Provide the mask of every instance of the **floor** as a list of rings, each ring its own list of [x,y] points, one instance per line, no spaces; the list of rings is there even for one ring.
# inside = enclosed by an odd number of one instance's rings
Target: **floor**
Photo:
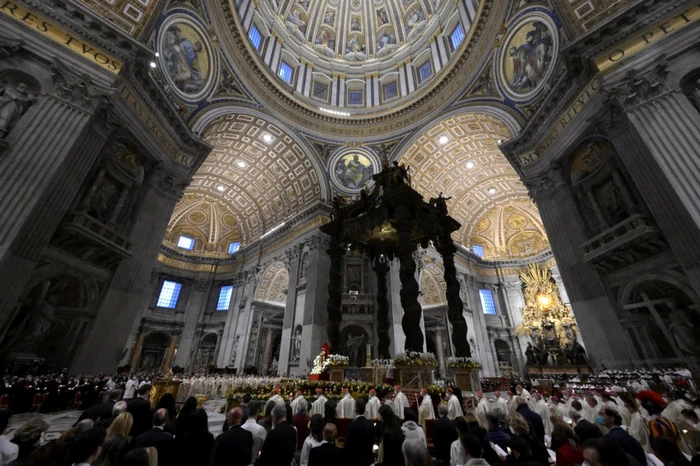
[[[68,410],[63,412],[48,414],[26,413],[14,415],[11,419],[10,430],[10,437],[13,431],[21,426],[29,420],[36,417],[40,417],[49,424],[49,429],[43,434],[42,443],[44,443],[59,437],[62,433],[70,427],[75,424],[82,411],[74,410]],[[204,408],[207,412],[210,432],[216,436],[220,433],[226,416],[220,412],[222,407],[225,403],[225,399],[219,399],[217,400],[211,400],[205,403]]]

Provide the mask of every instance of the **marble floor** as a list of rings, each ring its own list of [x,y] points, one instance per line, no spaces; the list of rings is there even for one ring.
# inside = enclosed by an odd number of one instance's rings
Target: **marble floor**
[[[59,437],[63,432],[76,423],[77,419],[80,417],[81,411],[75,410],[68,410],[60,412],[48,414],[28,413],[12,415],[9,433],[10,438],[12,436],[12,432],[21,426],[29,420],[40,416],[50,427],[44,434],[42,438],[42,444]],[[226,416],[220,412],[222,406],[226,403],[225,399],[219,399],[217,400],[211,400],[205,403],[204,408],[207,412],[210,432],[215,436],[221,433],[222,426]]]

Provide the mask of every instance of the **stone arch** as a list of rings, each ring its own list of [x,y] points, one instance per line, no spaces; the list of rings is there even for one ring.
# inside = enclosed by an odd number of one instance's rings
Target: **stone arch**
[[[219,336],[218,333],[213,332],[209,332],[201,338],[198,348],[197,354],[197,358],[195,362],[200,372],[205,371],[212,365],[215,363],[216,350]]]
[[[138,362],[137,368],[143,370],[153,370],[157,371],[162,368],[166,357],[167,351],[173,337],[169,333],[162,330],[153,330],[146,334],[143,341],[141,352]]]
[[[279,260],[269,265],[262,274],[255,291],[255,301],[269,303],[275,305],[282,306],[286,306],[286,296],[289,283],[289,273],[285,264]]]
[[[281,129],[301,147],[303,148],[306,154],[314,154],[314,156],[309,157],[317,174],[317,177],[321,186],[321,200],[325,202],[329,201],[330,191],[330,187],[323,163],[318,160],[317,153],[317,149],[311,146],[306,140],[299,137],[295,130],[278,119],[268,113],[252,108],[241,105],[224,104],[224,105],[207,106],[203,111],[195,115],[191,122],[193,132],[199,136],[219,117],[229,114],[241,114],[253,116],[268,121]]]
[[[419,283],[422,295],[421,300],[421,304],[423,308],[443,305],[447,305],[446,290],[447,286],[444,279],[444,271],[437,264],[428,264],[421,270]]]
[[[513,365],[513,355],[512,350],[509,344],[504,340],[500,338],[496,338],[494,341],[494,346],[498,363],[503,363]]]

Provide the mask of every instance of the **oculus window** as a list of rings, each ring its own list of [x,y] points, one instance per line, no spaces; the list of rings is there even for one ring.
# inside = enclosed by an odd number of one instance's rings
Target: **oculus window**
[[[230,244],[229,242],[228,253],[229,254],[233,254],[237,252],[240,248],[241,244],[240,242],[231,242]]]
[[[184,235],[179,237],[177,245],[179,247],[190,251],[194,249],[195,242],[194,238],[189,237]]]
[[[228,285],[226,286],[222,286],[220,290],[219,296],[217,302],[217,306],[216,311],[228,311],[233,291],[233,286]]]
[[[480,289],[479,292],[483,310],[485,315],[497,315],[496,308],[493,296],[492,291],[487,289]]]
[[[172,309],[176,308],[180,293],[182,285],[181,283],[166,280],[163,283],[157,302],[157,307],[164,308]]]
[[[279,76],[287,83],[291,85],[293,80],[293,74],[294,76],[293,68],[286,62],[282,61],[280,67],[279,72]]]

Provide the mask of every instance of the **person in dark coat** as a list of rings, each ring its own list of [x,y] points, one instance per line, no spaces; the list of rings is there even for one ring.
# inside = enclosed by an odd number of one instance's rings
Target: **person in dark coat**
[[[245,466],[249,464],[252,456],[253,440],[252,434],[241,427],[241,423],[243,416],[243,411],[239,408],[233,408],[227,417],[229,424],[228,430],[217,437],[215,443],[209,466]],[[289,463],[278,463],[287,466]],[[190,464],[199,464],[197,462]]]
[[[172,435],[163,430],[163,426],[167,423],[169,416],[166,409],[162,408],[155,412],[153,416],[153,428],[139,435],[133,439],[132,448],[142,448],[153,447],[157,450],[158,456],[158,466],[172,466],[174,455],[174,440]]]
[[[603,419],[603,424],[610,429],[606,437],[612,441],[625,451],[629,455],[642,464],[644,464],[647,460],[644,450],[640,443],[621,427],[622,423],[622,419],[618,412],[611,408],[604,407],[599,411]]]
[[[127,401],[127,412],[131,413],[133,417],[133,423],[130,435],[134,438],[148,431],[152,428],[152,414],[149,401],[148,401],[151,389],[151,385],[147,384],[139,388],[137,397]]]
[[[201,463],[205,459],[210,459],[214,445],[214,436],[209,432],[208,423],[208,417],[206,411],[198,409],[189,415],[189,419],[191,424],[190,430],[182,436],[175,438],[175,449],[176,453],[174,465],[189,466]]]
[[[500,419],[492,413],[486,414],[489,425],[489,429],[483,440],[483,459],[491,465],[502,463],[497,454],[493,449],[489,443],[493,443],[506,452],[510,444],[510,435],[504,431],[500,424]]]
[[[583,418],[582,417],[580,410],[576,405],[581,406],[577,400],[572,403],[572,408],[570,411],[569,416],[572,420],[574,424],[574,432],[578,437],[581,444],[588,440],[602,437],[603,435],[599,427]]]
[[[331,423],[327,423],[324,427],[323,432],[323,441],[320,446],[311,449],[308,466],[318,466],[337,465],[342,459],[342,449],[338,448],[335,444],[337,437],[337,429],[335,425]]]
[[[365,398],[359,398],[356,402],[355,407],[356,417],[348,426],[343,452],[347,461],[354,466],[368,466],[374,463],[374,456],[373,449],[375,434],[373,423],[364,417],[366,402]]]
[[[384,405],[379,408],[379,414],[382,420],[380,438],[381,460],[383,466],[401,466],[405,465],[404,457],[401,449],[405,438],[405,435],[402,429],[400,420],[389,405]]]
[[[297,433],[293,426],[287,420],[287,411],[286,406],[277,404],[272,410],[272,416],[273,428],[267,435],[263,445],[257,466],[286,466],[290,464],[294,458],[297,442]]]
[[[458,439],[458,435],[455,423],[447,417],[448,411],[448,407],[441,403],[438,407],[438,412],[439,418],[433,424],[433,442],[435,449],[436,460],[447,466],[450,464],[450,448],[452,443]]]
[[[544,441],[545,433],[544,424],[540,416],[536,413],[530,409],[525,399],[521,397],[517,397],[516,400],[517,406],[516,411],[523,416],[528,423],[532,426],[533,432],[539,440]]]

